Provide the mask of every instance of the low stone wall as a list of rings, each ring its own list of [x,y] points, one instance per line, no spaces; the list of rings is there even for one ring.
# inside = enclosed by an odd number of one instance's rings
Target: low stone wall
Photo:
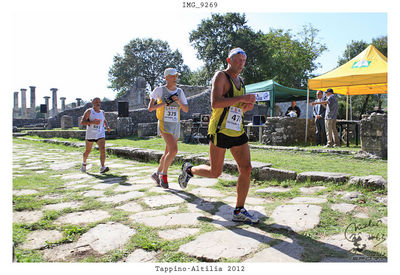
[[[112,129],[116,129],[117,127],[118,116],[118,112],[105,112],[105,118],[107,122],[109,127]]]
[[[272,117],[268,118],[263,126],[263,130],[262,143],[269,145],[294,145],[300,143],[304,143],[305,139],[305,128],[306,120],[301,118],[281,117]],[[307,141],[314,143],[315,141],[315,125],[313,119],[308,119],[308,134]],[[253,133],[251,138],[258,140],[258,128],[252,128]]]
[[[56,137],[65,138],[73,138],[84,139],[86,131],[84,130],[77,130],[73,131],[69,130],[63,130],[53,131],[55,130],[49,131],[43,130],[41,131],[28,131],[28,135],[36,135],[42,138],[52,138]]]
[[[138,137],[144,137],[153,136],[157,136],[157,122],[153,122],[149,123],[139,123],[137,133]]]
[[[16,127],[36,126],[39,125],[41,126],[46,124],[47,122],[47,120],[43,118],[37,118],[35,119],[13,119],[13,126]]]
[[[54,137],[63,138],[75,138],[83,140],[85,139],[86,130],[73,130],[75,131],[69,130],[41,130],[39,131],[28,131],[27,134],[30,135],[34,135],[38,136],[42,138],[56,138]],[[115,138],[115,131],[111,131],[109,134],[106,130],[106,139],[110,139]]]
[[[387,159],[387,114],[372,113],[371,115],[363,115],[362,118],[360,127],[361,141],[361,150],[370,154],[377,156],[381,158]]]
[[[183,90],[185,94],[186,98],[188,98],[195,95],[199,94],[207,90],[210,90],[210,87],[208,86],[196,86],[182,85],[178,84],[177,86]]]
[[[74,127],[78,127],[79,122],[78,118],[82,116],[87,109],[92,107],[92,103],[86,103],[86,104],[75,108],[64,110],[66,111],[61,112],[54,117],[48,119],[48,128],[51,129],[56,128],[60,128],[61,126],[61,117],[64,115],[68,115],[72,117],[73,119],[73,123]],[[119,103],[115,101],[103,101],[101,104],[101,109],[105,112],[114,112],[119,109],[117,105]]]

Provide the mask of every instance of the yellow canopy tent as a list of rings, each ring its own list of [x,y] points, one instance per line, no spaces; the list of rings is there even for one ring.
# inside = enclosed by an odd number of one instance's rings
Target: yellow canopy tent
[[[337,68],[313,79],[308,79],[308,88],[311,90],[322,90],[330,88],[333,89],[334,93],[346,95],[382,94],[387,93],[387,58],[372,45],[369,45],[365,50],[348,62]]]
[[[325,90],[329,88],[333,89],[334,93],[338,94],[347,95],[347,104],[348,106],[348,95],[354,95],[377,94],[387,94],[387,58],[372,45],[370,45],[358,55],[346,63],[320,76],[308,80],[308,90]],[[346,105],[346,119],[348,119],[348,114],[347,107]],[[307,124],[305,137],[307,142]]]

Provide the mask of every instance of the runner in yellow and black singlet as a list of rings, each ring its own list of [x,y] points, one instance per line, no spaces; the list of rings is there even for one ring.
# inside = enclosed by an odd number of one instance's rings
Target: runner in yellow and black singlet
[[[252,110],[256,99],[254,94],[245,94],[244,84],[239,75],[243,69],[248,55],[240,48],[235,48],[230,51],[227,57],[228,67],[223,71],[216,72],[212,80],[211,99],[212,114],[209,126],[208,137],[210,140],[210,165],[204,165],[194,166],[188,162],[185,162],[182,167],[182,172],[178,179],[179,184],[182,188],[186,188],[189,180],[194,175],[211,178],[217,178],[221,175],[225,157],[226,149],[229,149],[237,164],[239,173],[237,185],[237,191],[236,206],[233,210],[232,217],[233,221],[255,224],[259,222],[258,218],[254,214],[250,214],[244,207],[246,198],[250,187],[251,166],[250,149],[248,143],[248,139],[243,126],[243,114],[247,111]]]
[[[212,108],[211,117],[208,132],[208,139],[215,145],[222,148],[230,148],[234,146],[238,146],[248,142],[248,138],[244,130],[243,123],[244,114],[243,113],[243,103],[241,102],[224,108]],[[242,96],[245,94],[245,88],[242,80],[239,76],[240,84],[238,89],[228,73],[222,70],[231,85],[230,88],[224,96],[226,98]]]

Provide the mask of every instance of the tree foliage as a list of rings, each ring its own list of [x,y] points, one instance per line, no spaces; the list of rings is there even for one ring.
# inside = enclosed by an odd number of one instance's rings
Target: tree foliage
[[[242,74],[247,84],[270,79],[274,79],[284,85],[297,88],[304,88],[308,79],[313,71],[320,65],[314,61],[326,50],[325,45],[321,44],[317,37],[319,31],[311,26],[304,26],[302,32],[297,35],[293,35],[289,30],[286,31],[281,29],[273,30],[265,34],[260,31],[256,32],[246,25],[247,22],[244,14],[234,13],[228,13],[224,15],[218,14],[212,14],[211,18],[202,20],[197,29],[190,33],[190,41],[192,45],[197,51],[197,57],[205,63],[203,71],[210,80],[216,70],[220,70],[227,66],[226,58],[230,50],[235,47],[241,47],[246,51],[247,57],[247,62]]]
[[[172,51],[168,43],[160,40],[146,39],[141,39],[137,38],[132,40],[125,46],[123,55],[118,54],[114,56],[113,63],[109,71],[110,88],[118,92],[117,97],[125,93],[130,90],[135,81],[135,78],[139,76],[144,77],[147,82],[150,86],[152,90],[158,85],[164,82],[163,72],[168,67],[174,67],[180,72],[189,70],[189,68],[183,64],[182,54],[178,50]]]
[[[245,16],[237,13],[229,13],[225,15],[215,14],[211,14],[211,19],[203,19],[196,30],[193,30],[189,35],[189,40],[194,48],[197,50],[197,57],[205,63],[205,68],[209,76],[212,76],[215,71],[221,69],[225,66],[226,58],[230,50],[235,46],[238,39],[238,31],[240,30],[247,29]]]

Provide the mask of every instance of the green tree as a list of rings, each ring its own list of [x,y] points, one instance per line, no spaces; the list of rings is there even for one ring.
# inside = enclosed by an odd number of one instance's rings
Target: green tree
[[[162,84],[164,81],[163,73],[166,67],[174,67],[179,71],[188,70],[188,67],[183,64],[182,54],[178,50],[172,51],[168,43],[162,40],[144,39],[136,38],[138,39],[131,40],[128,44],[124,46],[124,51],[123,55],[118,54],[114,56],[113,63],[109,71],[110,88],[118,92],[117,97],[124,94],[131,89],[136,77],[140,76],[146,79],[152,90],[158,85]]]
[[[197,86],[209,86],[211,83],[211,79],[208,74],[205,66],[203,66],[192,72],[186,76],[188,76],[187,83],[188,85]],[[180,82],[183,84],[183,83],[181,80]]]
[[[229,52],[233,47],[242,47],[238,42],[244,40],[239,38],[240,34],[244,34],[238,31],[241,30],[250,30],[249,26],[245,26],[246,22],[245,14],[241,15],[238,13],[228,13],[224,15],[216,14],[212,14],[210,19],[203,19],[196,30],[192,31],[189,36],[189,40],[191,44],[197,51],[197,57],[204,62],[208,78],[211,78],[216,71],[222,69],[226,66],[226,59]]]
[[[326,50],[325,45],[321,44],[317,37],[319,31],[311,26],[304,26],[302,32],[295,36],[289,31],[280,30],[271,30],[266,35],[260,31],[256,32],[246,25],[247,22],[244,14],[234,13],[228,13],[224,15],[216,14],[212,14],[211,18],[202,20],[197,29],[190,33],[190,41],[192,45],[197,51],[197,57],[205,63],[203,74],[206,78],[211,79],[215,71],[223,69],[227,65],[226,58],[230,50],[235,47],[241,47],[246,51],[247,57],[247,62],[242,74],[246,83],[252,83],[261,81],[272,78],[284,85],[299,88],[304,88],[308,79],[313,71],[320,65],[314,61]]]
[[[268,76],[283,85],[295,88],[306,88],[308,79],[312,77],[311,72],[318,68],[320,64],[314,61],[327,49],[325,45],[319,42],[317,36],[319,31],[310,25],[308,26],[305,25],[300,33],[296,36],[292,34],[290,30],[276,29],[271,29],[269,33],[265,34],[263,38],[264,48],[266,50],[265,55],[269,61],[264,63],[263,72]]]

